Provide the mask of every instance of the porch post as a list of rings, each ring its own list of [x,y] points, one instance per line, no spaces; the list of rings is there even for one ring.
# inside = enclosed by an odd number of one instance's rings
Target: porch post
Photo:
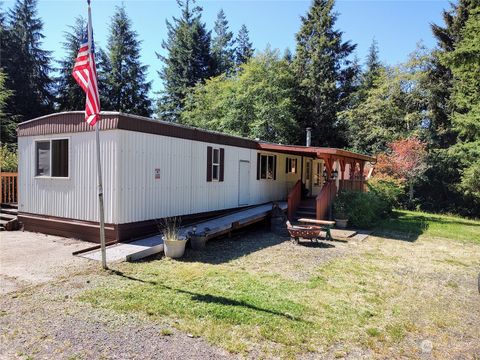
[[[344,175],[346,166],[346,162],[345,159],[339,159],[341,174],[341,178],[340,176],[341,183],[340,190],[343,190],[345,185],[344,179]]]
[[[364,186],[364,171],[365,161],[361,161],[360,164],[360,189],[363,193],[365,191]]]

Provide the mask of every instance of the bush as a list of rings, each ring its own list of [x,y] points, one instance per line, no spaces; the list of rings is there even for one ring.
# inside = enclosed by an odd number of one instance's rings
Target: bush
[[[394,207],[398,207],[399,201],[400,196],[404,193],[403,184],[399,181],[393,178],[385,177],[377,178],[379,177],[374,177],[368,181],[367,186],[369,191],[377,195],[383,203],[382,214],[386,216],[390,215]]]
[[[16,147],[12,147],[10,148],[6,145],[2,145],[0,148],[0,170],[6,172],[15,172],[17,171],[18,161],[17,156]]]
[[[353,191],[343,191],[339,193],[334,203],[334,210],[337,216],[345,214],[348,219],[351,226],[361,228],[372,228],[380,220],[392,214],[393,207],[397,205],[399,196],[403,191],[397,182],[387,179],[382,178],[369,181],[368,187],[369,191],[365,192]]]

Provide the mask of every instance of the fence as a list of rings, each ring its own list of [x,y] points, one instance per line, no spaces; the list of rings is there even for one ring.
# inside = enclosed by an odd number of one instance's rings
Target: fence
[[[0,172],[0,187],[1,203],[17,203],[18,199],[18,173],[10,172]]]

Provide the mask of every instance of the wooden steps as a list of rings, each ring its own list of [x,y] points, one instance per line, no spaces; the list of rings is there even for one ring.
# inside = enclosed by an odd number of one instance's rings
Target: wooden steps
[[[2,203],[0,207],[0,231],[13,231],[19,229],[19,224],[17,216],[18,216],[18,205],[15,203]]]

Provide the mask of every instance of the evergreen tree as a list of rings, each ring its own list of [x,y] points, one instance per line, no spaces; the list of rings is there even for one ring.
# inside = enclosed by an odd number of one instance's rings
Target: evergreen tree
[[[253,45],[250,41],[249,37],[249,33],[247,27],[243,24],[240,29],[235,41],[236,45],[235,54],[235,60],[237,68],[242,64],[246,63],[253,55],[254,52]]]
[[[312,145],[331,146],[341,146],[345,144],[344,135],[338,125],[337,113],[342,109],[348,91],[345,87],[352,72],[350,68],[351,64],[348,57],[356,47],[351,42],[342,42],[342,32],[335,30],[336,15],[333,11],[334,0],[314,0],[308,14],[301,19],[302,25],[296,36],[297,43],[296,56],[294,63],[300,90],[300,107],[303,111],[299,116],[299,122],[304,127],[308,126],[312,127]]]
[[[218,13],[214,28],[215,36],[212,40],[212,46],[213,68],[212,75],[219,75],[223,73],[228,75],[232,73],[235,63],[234,54],[235,50],[234,48],[233,33],[229,30],[227,18],[222,8]]]
[[[12,96],[12,91],[6,88],[6,76],[4,72],[0,69],[0,136],[1,134],[0,142],[3,144],[9,144],[15,142],[16,134],[16,122],[14,118],[5,112],[8,99]]]
[[[51,112],[53,108],[53,98],[52,93],[53,83],[49,76],[51,71],[50,60],[50,52],[41,49],[43,23],[37,16],[37,0],[17,0],[8,15],[8,43],[4,45],[8,55],[3,60],[3,65],[7,75],[6,87],[14,91],[7,105],[7,112],[24,120],[31,119]]]
[[[137,39],[138,35],[132,28],[131,22],[126,13],[124,6],[117,8],[111,20],[111,27],[108,42],[107,52],[111,69],[108,73],[105,73],[107,85],[106,94],[109,100],[109,104],[102,104],[103,110],[111,110],[129,113],[142,116],[150,116],[151,112],[151,101],[149,98],[149,92],[151,87],[151,83],[146,81],[146,74],[148,67],[140,63],[140,41]]]
[[[66,54],[64,58],[59,61],[59,75],[56,80],[57,92],[56,102],[58,111],[62,111],[83,110],[85,103],[85,94],[72,76],[72,72],[82,39],[84,38],[87,24],[85,19],[80,16],[75,19],[75,23],[73,26],[69,26],[69,31],[65,31],[64,34],[65,39],[62,45]]]
[[[158,102],[158,114],[161,119],[169,121],[177,121],[184,105],[184,100],[192,87],[199,83],[203,83],[211,74],[212,61],[210,51],[211,35],[202,21],[201,16],[202,7],[192,6],[195,0],[176,0],[181,10],[181,17],[173,18],[173,22],[167,21],[168,39],[162,43],[162,48],[167,52],[166,57],[157,53],[157,57],[165,63],[159,74],[164,83],[164,89]]]
[[[374,39],[371,44],[368,51],[366,62],[366,69],[363,75],[362,86],[363,88],[368,89],[372,87],[375,80],[379,75],[380,70],[382,67],[379,57],[379,53],[378,44],[376,40]]]

